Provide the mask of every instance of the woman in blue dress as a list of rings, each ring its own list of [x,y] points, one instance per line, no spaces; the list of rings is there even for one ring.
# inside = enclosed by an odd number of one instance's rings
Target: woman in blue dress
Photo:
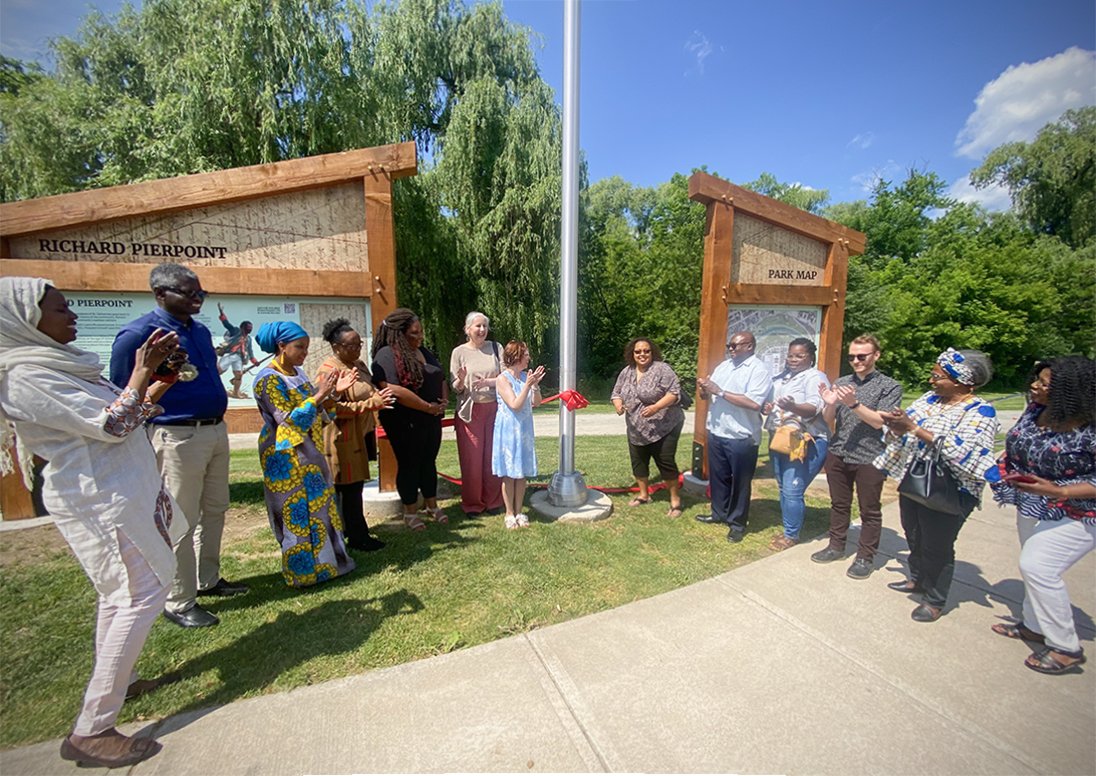
[[[532,409],[541,403],[539,384],[545,375],[545,367],[539,366],[531,372],[527,371],[531,353],[524,342],[511,340],[503,350],[503,371],[496,379],[496,393],[499,409],[495,425],[493,439],[492,472],[502,479],[502,491],[505,510],[505,525],[509,530],[528,526],[528,520],[522,511],[527,478],[537,474]]]

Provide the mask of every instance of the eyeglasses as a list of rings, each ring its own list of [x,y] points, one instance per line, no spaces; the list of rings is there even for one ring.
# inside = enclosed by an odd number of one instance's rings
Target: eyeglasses
[[[186,291],[173,287],[165,287],[160,290],[170,291],[178,295],[199,301],[204,301],[209,294],[205,290],[190,291]]]
[[[847,355],[847,359],[849,363],[853,363],[857,361],[865,361],[871,356],[875,355],[874,351],[873,353],[861,354],[853,354],[851,353]]]
[[[943,380],[952,380],[951,376],[944,374],[936,374],[934,373],[929,376],[929,382],[934,383]]]

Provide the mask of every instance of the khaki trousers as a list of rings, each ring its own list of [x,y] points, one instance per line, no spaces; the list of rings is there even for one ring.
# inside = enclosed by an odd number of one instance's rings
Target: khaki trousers
[[[228,471],[230,450],[226,423],[196,427],[153,425],[152,442],[166,487],[176,501],[182,514],[175,517],[185,521],[185,530],[180,533],[173,546],[177,562],[176,575],[165,608],[174,613],[187,611],[196,604],[196,590],[214,587],[220,578],[220,550],[225,516],[229,503]]]

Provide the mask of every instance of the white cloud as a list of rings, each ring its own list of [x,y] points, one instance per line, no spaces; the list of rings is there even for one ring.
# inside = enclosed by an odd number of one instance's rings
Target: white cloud
[[[866,149],[872,145],[875,139],[875,136],[873,132],[867,131],[869,132],[859,133],[848,142],[846,147],[855,147],[861,149]]]
[[[967,175],[952,182],[945,195],[960,202],[977,204],[990,211],[1005,211],[1011,209],[1011,201],[1008,190],[1004,187],[997,184],[991,184],[983,188],[978,189],[972,186]]]
[[[1018,141],[1030,141],[1043,126],[1059,118],[1065,110],[1096,104],[1096,52],[1073,47],[1059,54],[1036,62],[1011,66],[995,79],[985,85],[975,100],[975,109],[956,138],[957,155],[980,159],[989,151],[1004,143]]]
[[[684,44],[684,49],[688,52],[695,58],[697,71],[702,75],[704,72],[705,61],[713,52],[713,46],[707,37],[698,30],[694,30],[691,36]]]

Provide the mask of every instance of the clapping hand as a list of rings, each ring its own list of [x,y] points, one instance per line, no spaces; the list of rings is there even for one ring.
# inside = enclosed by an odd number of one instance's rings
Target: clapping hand
[[[348,369],[346,370],[337,370],[337,379],[335,384],[334,391],[338,393],[342,393],[352,388],[358,379],[358,373],[356,369]]]
[[[383,399],[383,407],[390,407],[394,405],[396,401],[396,397],[391,387],[387,386],[376,393]]]
[[[319,377],[315,398],[317,402],[321,403],[327,399],[334,390],[336,390],[336,385],[342,375],[342,370],[333,370],[325,373],[320,379]]]
[[[466,385],[467,371],[467,366],[462,364],[458,369],[455,376],[459,385],[464,386]]]
[[[879,413],[888,429],[896,435],[906,433],[917,428],[914,422],[900,407],[890,411],[883,411]]]
[[[135,363],[138,367],[142,367],[154,371],[179,349],[178,333],[166,332],[162,329],[156,328],[147,339],[137,350],[135,356]]]
[[[546,369],[542,364],[529,373],[527,379],[530,387],[537,387],[546,375]]]
[[[775,404],[781,409],[787,412],[794,412],[796,405],[796,403],[793,397],[789,396],[783,396],[776,399]]]

